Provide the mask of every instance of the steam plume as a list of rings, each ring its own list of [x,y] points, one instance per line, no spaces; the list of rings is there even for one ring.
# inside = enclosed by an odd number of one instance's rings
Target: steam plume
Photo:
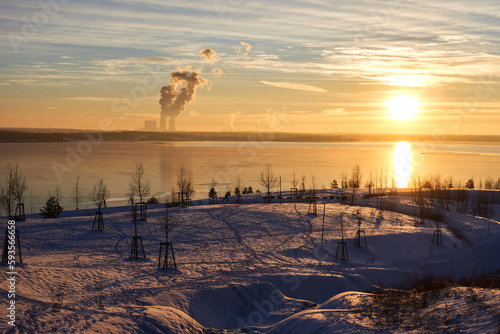
[[[225,126],[223,131],[234,131],[234,123],[236,119],[241,113],[238,111],[239,112],[229,114],[227,119],[225,119]]]
[[[182,70],[171,72],[170,84],[162,87],[160,91],[161,98],[160,98],[159,103],[161,106],[161,110],[160,131],[166,131],[166,117],[169,117],[169,131],[175,131],[175,118],[184,110],[186,105],[194,101],[197,88],[206,84],[207,80],[194,71]],[[183,86],[179,88],[182,84]]]

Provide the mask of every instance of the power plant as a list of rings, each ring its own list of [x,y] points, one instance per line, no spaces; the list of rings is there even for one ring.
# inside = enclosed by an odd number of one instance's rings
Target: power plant
[[[160,131],[167,131],[172,132],[176,131],[175,126],[175,118],[184,110],[186,105],[194,101],[197,88],[206,84],[207,80],[197,74],[199,73],[185,70],[180,70],[171,72],[170,81],[168,85],[162,87],[160,91],[160,96],[159,104],[161,105],[160,126],[159,125]],[[166,123],[167,116],[169,119],[169,125],[167,130]]]

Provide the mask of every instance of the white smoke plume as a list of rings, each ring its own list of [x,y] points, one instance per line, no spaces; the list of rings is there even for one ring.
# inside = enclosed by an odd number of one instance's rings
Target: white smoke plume
[[[195,97],[196,89],[207,84],[207,80],[202,77],[195,71],[183,70],[180,70],[171,72],[170,83],[167,85],[162,87],[160,91],[161,98],[160,98],[159,103],[161,106],[161,112],[160,131],[166,131],[166,117],[170,117],[169,127],[169,131],[175,131],[175,118],[184,110],[186,105],[194,101]]]
[[[209,48],[202,50],[200,52],[200,57],[206,57],[206,60],[210,63],[212,64],[219,59],[219,58],[218,54],[212,49]]]
[[[228,131],[230,132],[235,130],[234,127],[234,123],[237,118],[240,114],[239,110],[238,112],[229,114],[227,119],[225,119],[225,126],[223,130],[224,131]]]

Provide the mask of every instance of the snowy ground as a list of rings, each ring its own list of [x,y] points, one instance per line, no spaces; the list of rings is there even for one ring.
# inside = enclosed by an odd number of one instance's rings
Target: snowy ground
[[[16,329],[7,324],[7,266],[0,267],[6,273],[1,276],[0,329],[8,333],[93,333],[198,333],[223,330],[228,333],[237,333],[244,330],[259,333],[330,333],[388,332],[379,326],[364,306],[373,304],[373,291],[379,288],[396,288],[427,274],[457,276],[500,273],[500,227],[498,215],[492,220],[448,212],[442,228],[443,246],[431,242],[436,222],[427,220],[424,225],[418,223],[416,217],[385,211],[380,222],[376,223],[376,213],[370,207],[348,206],[329,200],[320,200],[316,215],[308,214],[309,203],[264,204],[259,195],[243,196],[244,205],[228,204],[207,205],[201,201],[190,207],[169,209],[170,215],[178,220],[179,226],[171,233],[178,269],[157,269],[159,244],[164,241],[164,234],[155,219],[166,211],[162,205],[148,207],[148,221],[138,221],[138,234],[142,237],[147,260],[129,260],[134,227],[127,207],[103,209],[105,228],[103,232],[91,231],[94,211],[65,211],[60,218],[51,220],[32,214],[23,222],[16,222],[20,231],[24,264],[18,264],[16,283]],[[500,294],[499,290],[459,288],[450,283],[449,291],[439,301],[419,311],[424,318],[452,318],[447,323],[437,322],[434,329],[427,321],[413,331],[455,331],[497,333],[500,319]],[[340,236],[338,218],[343,211],[349,262],[334,258]],[[52,311],[49,293],[66,281],[64,305],[60,311]],[[362,228],[366,233],[367,247],[354,248],[353,239],[357,229],[356,213],[359,209],[363,217]],[[322,245],[323,205],[321,201],[325,201],[324,240]],[[466,240],[457,237],[449,226],[467,236]],[[104,307],[98,307],[99,294]]]

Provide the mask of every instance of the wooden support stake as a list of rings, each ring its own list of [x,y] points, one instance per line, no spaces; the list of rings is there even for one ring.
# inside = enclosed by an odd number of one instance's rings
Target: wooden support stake
[[[102,211],[97,211],[95,215],[94,221],[92,226],[92,230],[103,231],[104,229],[104,225]],[[97,225],[96,223],[97,221]]]
[[[173,262],[174,268],[177,269],[177,265],[176,262],[173,248],[172,243],[168,242],[169,243],[164,242],[166,243],[160,243],[160,248],[158,262],[158,268],[167,269],[169,269],[168,261],[168,257],[169,249],[170,249]],[[163,246],[167,246],[165,248],[165,254],[162,258],[163,250]]]

